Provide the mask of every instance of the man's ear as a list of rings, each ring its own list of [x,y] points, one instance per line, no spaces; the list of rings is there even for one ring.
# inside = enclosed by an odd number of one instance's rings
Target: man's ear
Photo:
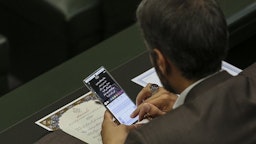
[[[154,54],[153,59],[155,60],[152,60],[156,63],[154,64],[157,65],[162,74],[167,74],[167,70],[166,72],[168,66],[167,65],[166,61],[167,61],[163,54],[160,50],[155,48],[154,50],[153,48],[153,56]]]

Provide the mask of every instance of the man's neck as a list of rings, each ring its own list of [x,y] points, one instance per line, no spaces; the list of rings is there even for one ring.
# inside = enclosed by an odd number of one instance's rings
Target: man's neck
[[[170,79],[173,79],[171,80],[172,84],[171,84],[173,87],[177,94],[179,94],[184,91],[184,90],[198,80],[189,80],[181,76],[177,76]]]

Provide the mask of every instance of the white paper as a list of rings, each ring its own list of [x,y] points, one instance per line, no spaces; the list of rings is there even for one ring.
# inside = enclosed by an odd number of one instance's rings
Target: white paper
[[[86,101],[98,99],[90,92],[89,92],[85,94],[76,99],[69,103],[65,105],[51,113],[47,115],[35,122],[38,125],[44,128],[49,131],[54,131],[59,129],[59,119],[62,115],[64,113],[69,109]]]
[[[154,68],[150,68],[150,69],[146,71],[132,79],[132,81],[141,86],[144,87],[149,83],[154,83],[160,85],[158,86],[162,86],[161,82],[160,81]]]
[[[152,68],[148,70],[132,79],[132,81],[141,86],[144,87],[149,83],[154,83],[160,85],[158,86],[162,86],[161,82],[160,81],[154,68]],[[241,72],[242,70],[224,61],[222,63],[222,70],[226,70],[228,72],[232,75],[234,76]]]
[[[106,110],[104,106],[95,102],[94,100],[90,100],[90,101],[82,103],[78,105],[73,107],[64,113],[60,118],[59,123],[60,129],[61,129],[65,132],[83,141],[92,144],[102,144],[100,132],[101,130],[101,125],[102,123],[105,110]]]

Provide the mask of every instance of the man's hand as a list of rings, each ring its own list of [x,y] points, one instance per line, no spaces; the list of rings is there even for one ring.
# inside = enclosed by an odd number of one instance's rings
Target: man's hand
[[[128,134],[130,130],[136,127],[136,125],[127,126],[125,125],[119,124],[121,125],[116,124],[113,120],[113,117],[109,111],[106,111],[104,115],[104,121],[103,119],[101,134],[102,138],[102,142],[105,144],[123,144],[125,141]]]
[[[171,110],[177,98],[177,95],[173,94],[161,87],[152,95],[150,88],[150,85],[152,84],[149,84],[141,90],[138,95],[136,99],[136,105],[138,106],[137,108],[131,115],[132,118],[137,117],[135,116],[139,115],[139,120],[141,120],[145,118],[145,116],[155,117],[161,115],[162,115]]]

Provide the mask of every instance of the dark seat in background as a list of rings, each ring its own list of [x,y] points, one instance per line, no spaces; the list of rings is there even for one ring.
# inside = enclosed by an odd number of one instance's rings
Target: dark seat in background
[[[10,54],[11,72],[24,81],[27,81],[68,59],[72,55],[79,52],[83,48],[88,48],[100,41],[100,21],[99,0],[24,0],[0,0],[0,17],[1,21],[0,26],[0,33],[4,34],[8,38],[10,46]]]
[[[136,22],[136,11],[137,7],[141,0],[125,0],[127,1],[119,0],[101,0],[102,10],[102,15],[103,27],[104,33],[103,31],[104,38],[108,38],[110,36],[132,24]]]
[[[8,88],[8,82],[7,78],[9,63],[9,58],[7,39],[2,35],[0,35],[0,96],[5,93],[7,92]]]
[[[6,36],[9,42],[10,52],[10,73],[19,79],[23,83],[28,81],[56,66],[98,43],[109,37],[132,24],[136,21],[135,12],[137,5],[140,1],[136,0],[123,1],[115,0],[43,0],[0,0],[0,32]]]
[[[0,34],[0,96],[8,92],[13,89],[22,84],[22,82],[10,73],[10,65],[9,46],[8,41],[6,37]]]
[[[140,1],[136,0],[123,1],[115,0],[33,0],[0,0],[0,17],[1,21],[0,26],[0,33],[4,34],[8,39],[10,44],[10,54],[11,72],[25,82],[48,70],[74,56],[89,48],[135,22],[135,9]]]
[[[246,68],[248,66],[256,61],[255,51],[256,47],[256,0],[219,0],[221,5],[224,10],[226,16],[230,34],[230,49],[226,61],[242,69]]]

